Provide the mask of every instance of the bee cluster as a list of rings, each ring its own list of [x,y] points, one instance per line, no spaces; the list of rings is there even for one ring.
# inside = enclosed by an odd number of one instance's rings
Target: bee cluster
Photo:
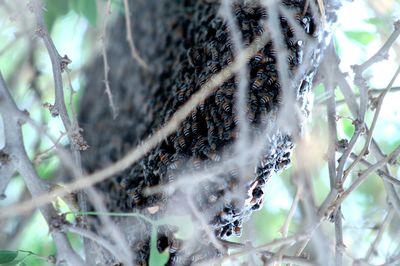
[[[119,68],[128,68],[136,76],[134,81],[138,88],[135,93],[129,91],[129,87],[120,76],[110,81],[114,89],[121,88],[115,98],[124,104],[117,121],[106,122],[104,110],[93,114],[86,113],[84,104],[81,121],[100,121],[95,129],[85,126],[86,138],[92,141],[91,146],[102,151],[95,154],[89,152],[85,159],[86,166],[91,169],[98,167],[107,153],[111,162],[116,160],[140,139],[160,128],[213,75],[234,61],[233,46],[228,29],[222,17],[218,15],[219,3],[194,0],[167,1],[147,1],[148,9],[156,15],[153,27],[149,27],[145,10],[141,10],[141,17],[136,34],[150,32],[157,37],[157,44],[149,45],[149,37],[137,37],[139,49],[150,64],[150,72],[129,66],[123,59],[115,65]],[[116,177],[99,185],[99,189],[104,191],[109,209],[116,211],[141,211],[156,218],[165,214],[171,198],[184,194],[183,188],[172,193],[145,194],[146,188],[173,183],[190,162],[190,169],[204,169],[219,162],[224,154],[229,153],[231,144],[237,139],[237,115],[235,109],[235,96],[238,85],[235,78],[231,78],[213,92],[205,101],[198,105],[174,133],[168,137],[136,164]],[[293,144],[289,135],[278,131],[272,138],[270,146],[261,160],[251,181],[242,189],[243,179],[237,169],[230,169],[227,173],[219,174],[212,180],[193,182],[196,188],[191,196],[198,209],[213,228],[217,237],[223,239],[232,235],[240,235],[243,221],[251,212],[260,208],[263,200],[263,188],[269,176],[275,171],[279,171],[290,163],[290,154]],[[246,114],[254,135],[260,134],[269,112],[278,110],[281,102],[281,87],[276,66],[276,52],[270,41],[249,60],[248,91]],[[170,227],[160,228],[157,241],[159,252],[169,248],[169,265],[188,265],[195,261],[217,256],[219,252],[208,244],[198,245],[197,249],[183,250],[181,240],[175,238]],[[233,3],[232,9],[245,46],[264,34],[265,22],[268,18],[268,11],[256,1],[245,3]],[[280,26],[288,51],[289,75],[302,61],[302,46],[285,17],[280,17]],[[299,15],[295,18],[307,34],[312,34],[313,23],[309,12],[302,16],[305,1],[295,0],[286,0],[282,3]],[[118,136],[111,141],[105,137],[94,137],[100,127],[110,127],[114,127],[110,132]],[[126,94],[139,98],[140,106],[123,107],[133,103],[127,101]],[[121,52],[119,47],[108,51],[113,57]],[[148,258],[148,250],[140,249],[141,258]],[[244,194],[237,198],[232,196],[237,191]],[[156,212],[145,211],[157,205]],[[140,5],[139,1],[133,1],[133,6]],[[129,51],[127,47],[122,47],[123,52]],[[145,263],[138,258],[138,264]]]

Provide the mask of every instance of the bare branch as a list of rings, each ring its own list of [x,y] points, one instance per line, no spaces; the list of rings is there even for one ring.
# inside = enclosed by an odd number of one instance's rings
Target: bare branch
[[[393,209],[391,209],[386,215],[383,221],[379,227],[378,233],[377,233],[376,237],[368,250],[365,257],[365,261],[368,262],[371,258],[374,254],[375,256],[377,252],[377,247],[382,239],[383,235],[388,227],[393,217],[394,213]]]
[[[35,198],[42,194],[46,194],[49,193],[49,186],[39,178],[34,168],[25,151],[21,129],[21,122],[17,117],[13,116],[13,110],[17,108],[8,91],[2,75],[0,72],[0,109],[3,119],[5,132],[6,144],[4,151],[11,155],[11,163],[24,179],[25,183],[33,198],[33,202],[35,202]],[[72,248],[65,234],[56,229],[52,229],[51,232],[53,239],[57,246],[61,261],[65,261],[72,265],[84,265],[83,261],[75,252]],[[58,216],[54,208],[49,204],[38,206],[38,207],[51,229],[53,220]]]
[[[130,13],[129,5],[128,0],[124,0],[125,13],[126,29],[126,38],[129,45],[131,51],[131,55],[133,59],[137,61],[143,68],[148,69],[148,66],[145,62],[139,55],[137,50],[135,47],[133,39],[131,26]]]
[[[104,80],[105,88],[106,86],[105,92],[107,95],[109,102],[110,107],[112,111],[113,116],[114,120],[118,115],[118,110],[116,106],[115,105],[109,82],[109,76],[108,78],[110,68],[109,68],[106,48],[107,44],[107,27],[108,17],[110,16],[111,10],[111,0],[108,0],[107,3],[104,16],[104,22],[101,39],[102,41],[102,53],[104,68]]]
[[[371,66],[376,63],[384,59],[387,59],[388,55],[388,52],[392,45],[393,45],[400,34],[400,20],[399,20],[394,23],[394,29],[395,29],[383,46],[378,50],[376,54],[375,54],[369,59],[361,65],[355,65],[354,68],[355,72],[361,73],[363,72]]]
[[[377,104],[376,109],[373,120],[371,126],[371,127],[368,133],[367,139],[363,148],[356,160],[354,160],[350,166],[344,171],[344,174],[343,179],[345,179],[355,165],[360,161],[363,156],[367,154],[372,138],[373,131],[377,122],[383,102],[384,98],[388,92],[392,87],[393,84],[397,77],[400,72],[400,67],[398,67],[398,68],[386,89],[379,95],[379,99]]]

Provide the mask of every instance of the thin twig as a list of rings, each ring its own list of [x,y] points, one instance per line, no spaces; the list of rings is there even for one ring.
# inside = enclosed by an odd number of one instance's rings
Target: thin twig
[[[108,241],[103,237],[101,237],[91,231],[81,228],[74,226],[68,225],[64,225],[63,228],[64,231],[67,231],[89,239],[94,242],[98,244],[105,249],[110,252],[111,255],[118,259],[122,257],[122,255],[119,249],[113,244]]]
[[[199,211],[192,200],[189,195],[186,195],[186,199],[190,209],[193,214],[200,225],[200,228],[202,228],[210,241],[213,245],[216,248],[222,253],[224,253],[225,249],[217,239],[213,233],[213,231],[210,226]]]
[[[369,91],[370,95],[374,95],[382,93],[382,91],[385,89],[369,89]],[[347,103],[345,99],[340,99],[342,100],[336,100],[336,105],[339,106],[340,106]],[[400,92],[400,87],[392,87],[392,90],[391,88],[390,93]],[[321,104],[325,104],[325,101],[323,100],[315,102],[317,105]],[[360,97],[359,93],[353,96],[355,99]]]
[[[107,24],[111,11],[111,0],[108,0],[104,15],[104,24],[103,26],[101,39],[102,41],[102,53],[104,68],[104,76],[105,92],[108,98],[110,107],[112,112],[113,118],[115,120],[118,115],[118,110],[116,106],[115,105],[109,82],[109,78],[108,76],[110,68],[109,67],[107,53],[106,49],[107,43]]]
[[[300,182],[297,187],[297,190],[294,198],[288,213],[283,224],[279,230],[280,234],[281,232],[282,237],[286,237],[288,236],[289,228],[290,224],[295,212],[297,206],[301,196],[303,192],[303,182]]]
[[[300,266],[317,266],[317,264],[310,261],[309,259],[297,256],[291,256],[283,255],[281,258],[281,263],[288,263]],[[274,265],[275,261],[276,263],[277,261],[276,253],[271,252],[267,251],[262,251],[264,252],[260,252],[267,260],[268,258],[268,263]]]
[[[396,179],[396,178],[385,171],[378,169],[376,172],[381,178],[390,183],[397,186],[400,186],[400,180]],[[368,167],[372,166],[372,163],[371,163],[364,159],[361,159],[360,162],[361,163]],[[353,153],[352,153],[350,157],[354,159],[357,158],[357,155]]]
[[[344,172],[343,177],[344,181],[353,168],[361,159],[364,156],[368,153],[368,149],[372,140],[372,135],[376,125],[380,112],[382,107],[383,101],[388,92],[392,87],[392,86],[400,72],[400,65],[389,83],[387,87],[379,96],[378,101],[371,126],[371,127],[368,133],[366,142],[365,142],[364,146],[359,155]]]
[[[396,160],[400,153],[400,146],[398,146],[394,151],[379,161],[368,168],[360,174],[359,175],[357,179],[351,184],[351,186],[338,197],[334,204],[337,206],[348,196],[366,179],[371,173],[386,165],[388,163],[394,160]]]
[[[335,53],[333,45],[329,46],[329,52],[325,60],[324,70],[327,74],[324,84],[325,85],[326,93],[330,96],[327,100],[327,114],[328,126],[329,142],[327,155],[328,159],[328,164],[330,183],[331,190],[335,189],[340,192],[342,189],[342,176],[336,175],[336,162],[335,155],[337,139],[336,114],[335,95],[335,84],[332,75],[328,74],[332,72],[332,65],[331,61]],[[342,266],[344,244],[343,243],[342,215],[340,206],[338,206],[337,210],[334,215],[335,233],[335,238],[336,242],[335,249],[335,266]]]
[[[384,59],[387,59],[388,55],[388,52],[393,44],[394,44],[396,40],[400,34],[400,20],[399,20],[394,23],[394,30],[385,43],[372,57],[363,63],[364,64],[354,66],[354,70],[357,72],[361,73],[363,72],[371,66],[376,63]]]
[[[6,144],[4,150],[6,153],[11,155],[11,159],[10,163],[23,178],[28,189],[33,197],[32,201],[35,202],[35,198],[40,195],[49,193],[49,186],[42,180],[38,176],[31,162],[28,157],[24,146],[21,128],[21,121],[15,116],[13,116],[13,110],[18,109],[9,93],[2,75],[0,72],[0,109],[3,120]],[[83,261],[75,252],[72,248],[65,234],[56,230],[51,230],[52,237],[57,246],[61,261],[63,260],[67,262],[71,265],[84,265]],[[37,206],[43,215],[49,226],[51,226],[54,219],[58,216],[57,213],[50,203],[46,205]]]
[[[377,247],[382,239],[383,235],[384,234],[392,219],[394,215],[394,211],[393,209],[389,209],[389,212],[386,214],[384,219],[379,227],[379,230],[376,236],[376,237],[372,243],[365,256],[364,260],[367,262],[370,260],[373,255],[377,255]]]
[[[256,252],[264,251],[275,247],[279,247],[285,245],[291,246],[300,241],[310,238],[315,229],[315,228],[305,233],[298,234],[284,238],[276,239],[268,243],[255,247],[247,248],[237,252],[227,255],[225,255],[217,260],[213,260],[212,263],[221,264],[225,261],[236,258]],[[210,261],[205,261],[199,264],[200,265],[209,265]]]
[[[143,68],[148,69],[148,65],[145,62],[140,56],[134,44],[131,25],[129,4],[128,0],[124,0],[125,13],[126,31],[126,38],[130,48],[132,58],[138,62]]]

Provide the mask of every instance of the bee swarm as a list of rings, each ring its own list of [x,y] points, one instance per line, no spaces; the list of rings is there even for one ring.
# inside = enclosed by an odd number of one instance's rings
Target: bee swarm
[[[87,141],[91,148],[83,154],[84,166],[91,172],[113,163],[168,121],[179,108],[215,74],[234,61],[233,46],[228,27],[218,12],[220,7],[219,1],[181,0],[131,0],[130,4],[134,39],[139,52],[149,66],[147,70],[131,59],[129,47],[125,40],[125,22],[122,16],[110,30],[111,36],[107,53],[110,63],[110,86],[119,110],[119,116],[113,121],[103,85],[102,62],[99,58],[88,71],[89,79],[81,107],[80,120]],[[147,188],[174,183],[178,177],[184,178],[186,172],[201,171],[218,164],[231,150],[231,146],[238,137],[237,128],[238,121],[235,105],[238,83],[234,76],[215,90],[205,101],[198,105],[173,134],[169,136],[138,162],[123,172],[101,183],[96,187],[103,193],[108,209],[114,212],[140,212],[153,219],[170,215],[170,205],[189,214],[185,191],[190,184],[178,187],[171,192],[163,191],[153,194],[145,193]],[[234,168],[206,180],[192,181],[191,197],[198,211],[209,224],[217,238],[224,239],[232,235],[240,235],[244,219],[262,206],[264,187],[269,176],[290,164],[290,155],[293,147],[292,136],[279,131],[270,138],[270,142],[251,178],[241,176],[239,169]],[[250,59],[248,65],[248,89],[246,115],[253,136],[259,136],[267,122],[268,113],[279,111],[282,94],[277,67],[277,53],[270,41]],[[176,228],[166,225],[158,228],[158,248],[160,252],[167,249],[170,254],[168,265],[188,265],[194,262],[220,256],[221,252],[211,245],[205,234],[199,234],[195,246],[183,246],[183,241],[175,237]],[[268,12],[256,0],[249,3],[233,3],[232,10],[242,37],[243,45],[247,46],[264,33]],[[126,230],[133,223],[139,224],[136,231],[126,236],[136,257],[136,264],[147,265],[149,254],[150,225],[139,219],[121,220],[119,225]],[[280,26],[288,53],[287,61],[290,74],[302,64],[304,46],[308,44],[294,35],[294,31],[287,19],[280,14]],[[296,14],[296,22],[311,37],[315,31],[314,20],[308,11],[303,15],[305,0],[285,0],[282,4]],[[303,83],[299,85],[296,94],[299,100],[310,91],[314,71],[308,71]],[[198,225],[197,230],[205,230]]]

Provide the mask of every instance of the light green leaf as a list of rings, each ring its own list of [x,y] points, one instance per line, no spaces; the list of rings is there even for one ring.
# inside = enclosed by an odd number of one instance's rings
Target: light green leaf
[[[14,261],[4,264],[0,264],[2,266],[27,266],[27,264],[22,260],[14,260]]]
[[[342,123],[343,131],[348,138],[351,138],[354,133],[355,129],[354,128],[354,124],[353,126],[352,122],[347,119],[342,119]]]
[[[369,24],[371,24],[375,26],[380,28],[383,27],[387,26],[387,24],[381,19],[377,17],[373,17],[373,18],[366,19],[365,22]]]
[[[162,266],[166,264],[168,262],[169,256],[167,251],[162,253],[158,252],[157,245],[157,227],[153,225],[152,228],[150,244],[150,252],[149,265],[152,266]]]
[[[5,264],[13,261],[18,255],[18,251],[2,250],[0,250],[0,264]]]
[[[373,41],[376,37],[374,33],[363,31],[345,31],[344,34],[350,39],[355,42],[357,42],[363,45],[366,45]]]

